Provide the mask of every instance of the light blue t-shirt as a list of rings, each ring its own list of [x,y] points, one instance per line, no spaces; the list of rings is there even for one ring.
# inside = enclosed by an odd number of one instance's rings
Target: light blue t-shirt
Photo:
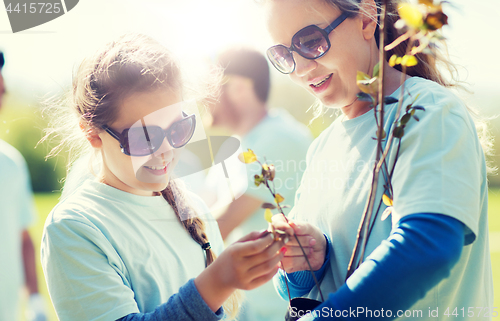
[[[21,154],[13,147],[1,139],[0,142],[0,254],[0,320],[17,320],[20,295],[24,279],[21,243],[22,237],[22,231],[28,227],[33,221],[35,217],[35,209],[34,205],[29,172],[25,161]]]
[[[452,270],[449,278],[443,280],[410,309],[421,310],[427,317],[429,309],[439,308],[441,317],[447,308],[491,307],[493,303],[492,277],[489,250],[487,212],[487,181],[485,159],[476,131],[474,123],[464,104],[448,90],[433,82],[415,76],[405,82],[405,97],[402,114],[406,106],[416,100],[414,105],[424,106],[425,110],[416,112],[419,122],[412,118],[406,127],[392,181],[394,192],[394,213],[386,221],[381,221],[381,214],[387,206],[382,204],[366,249],[367,255],[389,236],[392,227],[401,217],[418,213],[438,213],[450,216],[464,223],[464,247],[459,261]],[[334,292],[344,283],[350,257],[355,244],[357,232],[369,191],[376,148],[375,134],[377,130],[373,110],[348,121],[341,116],[315,140],[308,151],[306,170],[296,196],[295,205],[289,216],[299,220],[305,220],[319,227],[331,240],[331,263],[321,284],[322,293]],[[386,132],[390,134],[396,114],[397,104],[387,105],[384,120]],[[385,182],[381,174],[376,200],[376,209],[382,197]],[[388,165],[392,168],[398,143],[395,139],[390,151]],[[320,299],[315,287],[309,297]],[[399,89],[390,96],[399,98]]]
[[[132,313],[142,313],[151,312],[175,293],[190,279],[199,275],[205,267],[205,253],[184,228],[170,206],[162,196],[141,196],[128,193],[88,178],[83,185],[59,203],[52,211],[46,221],[42,242],[41,259],[51,298],[60,320],[115,320]],[[216,221],[209,215],[199,216],[205,221],[209,240],[216,254],[220,254],[224,248]],[[190,205],[199,213],[207,213],[206,206],[196,195],[189,193]]]
[[[262,162],[266,159],[268,164],[274,164],[276,171],[274,182],[276,189],[286,200],[282,203],[293,206],[294,196],[306,167],[305,158],[308,148],[312,141],[312,136],[308,128],[296,120],[285,109],[272,109],[254,128],[241,139],[241,147],[245,151],[250,147]],[[271,281],[252,291],[245,291],[245,301],[237,320],[244,321],[253,321],[280,320],[284,318],[288,304],[278,296]],[[247,180],[248,186],[244,194],[267,202],[274,203],[271,193],[264,185],[257,187],[254,183],[254,175],[262,173],[259,163],[252,163],[245,166],[240,174],[239,182]],[[264,217],[264,209],[259,209],[230,233],[227,239],[229,244],[237,240],[250,232],[265,229],[269,226]],[[213,180],[210,172],[207,176],[207,181]],[[219,182],[224,187],[226,183],[225,181]],[[233,178],[233,182],[239,180]],[[279,213],[275,209],[274,214]],[[289,209],[285,209],[286,214]]]

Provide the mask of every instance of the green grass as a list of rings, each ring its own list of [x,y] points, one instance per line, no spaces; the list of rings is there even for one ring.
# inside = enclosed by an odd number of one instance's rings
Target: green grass
[[[60,194],[52,193],[45,194],[35,194],[35,201],[39,215],[39,219],[36,224],[30,230],[35,246],[37,255],[39,254],[40,244],[44,223],[45,219],[58,200]],[[489,220],[490,234],[495,241],[496,242],[500,242],[500,188],[491,189],[489,195]],[[491,253],[494,286],[496,295],[495,299],[494,306],[500,307],[500,247],[496,246],[496,251]],[[50,302],[39,258],[37,258],[38,265],[37,266],[39,281],[40,292],[44,295],[48,303],[49,321],[53,321],[57,320],[55,312]]]

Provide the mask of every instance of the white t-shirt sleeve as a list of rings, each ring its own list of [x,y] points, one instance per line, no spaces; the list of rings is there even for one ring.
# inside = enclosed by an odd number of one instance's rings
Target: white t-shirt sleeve
[[[480,204],[480,190],[482,179],[482,167],[480,162],[483,158],[482,151],[473,123],[464,105],[453,94],[444,92],[424,95],[414,104],[424,106],[427,110],[415,112],[420,119],[419,123],[413,119],[408,123],[402,140],[399,158],[396,165],[393,178],[394,206],[393,220],[397,221],[404,216],[417,213],[436,213],[450,216],[465,224],[465,237],[471,244],[478,232],[478,227]],[[396,151],[397,141],[395,139],[392,151]]]
[[[41,259],[51,298],[60,320],[115,320],[131,313],[138,313],[139,309],[134,299],[134,293],[123,272],[116,262],[118,255],[101,232],[92,226],[79,221],[66,219],[51,223],[47,226],[42,240]]]

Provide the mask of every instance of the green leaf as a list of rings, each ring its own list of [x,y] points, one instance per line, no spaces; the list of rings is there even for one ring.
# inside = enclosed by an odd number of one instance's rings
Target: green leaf
[[[258,174],[254,175],[254,183],[257,187],[261,185],[265,181],[263,176],[261,175],[256,175]]]
[[[404,134],[404,128],[400,126],[398,126],[394,128],[393,132],[393,136],[396,138],[402,138]]]
[[[357,94],[358,100],[363,101],[369,102],[373,102],[373,100],[372,96],[366,93],[362,92],[361,92]]]
[[[397,103],[399,100],[395,98],[390,96],[386,96],[384,99],[384,103],[388,105],[390,104]]]
[[[409,121],[411,118],[411,114],[407,113],[408,114],[403,115],[400,122],[402,123],[400,124],[406,125]]]
[[[373,77],[378,77],[379,75],[379,73],[380,63],[378,63],[374,66],[373,71]]]
[[[384,139],[386,138],[386,133],[384,129],[382,129],[382,133],[381,138]],[[376,135],[378,138],[379,134],[379,130],[376,131]]]

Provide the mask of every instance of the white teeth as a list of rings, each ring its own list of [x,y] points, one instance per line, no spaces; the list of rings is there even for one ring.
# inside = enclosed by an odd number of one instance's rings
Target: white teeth
[[[326,78],[322,80],[318,83],[316,84],[311,84],[315,87],[319,87],[327,81],[331,76],[331,73],[330,75],[326,77]]]
[[[158,166],[160,167],[154,166],[143,166],[149,169],[156,170],[162,170],[166,168],[166,166]]]

